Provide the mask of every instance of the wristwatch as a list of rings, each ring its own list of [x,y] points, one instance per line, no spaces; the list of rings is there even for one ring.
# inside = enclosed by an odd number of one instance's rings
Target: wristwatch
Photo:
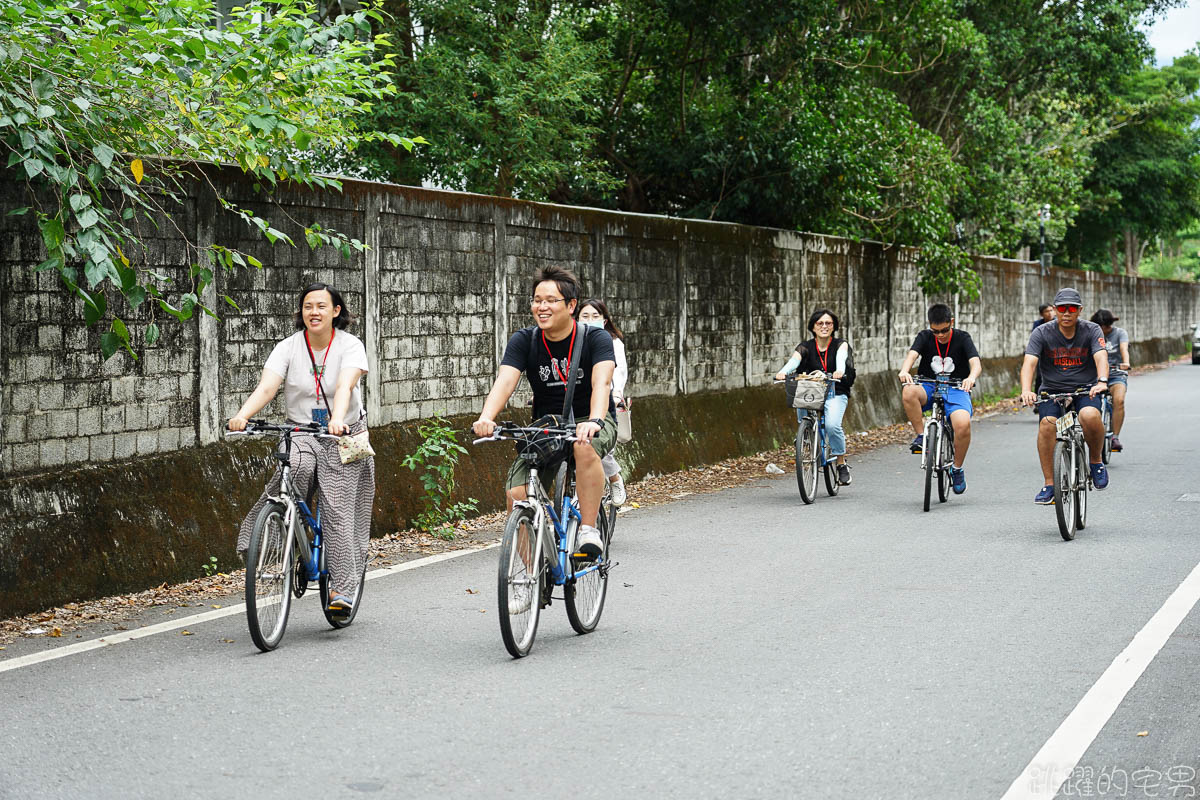
[[[603,427],[604,423],[604,420],[599,418],[591,418],[586,421],[596,424],[598,426]]]

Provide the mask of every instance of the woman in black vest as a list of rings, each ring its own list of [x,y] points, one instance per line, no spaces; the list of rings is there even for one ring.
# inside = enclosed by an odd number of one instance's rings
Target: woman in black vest
[[[849,485],[851,481],[850,470],[846,461],[846,442],[842,422],[855,376],[849,344],[835,335],[839,327],[837,316],[830,309],[817,309],[809,319],[808,328],[814,337],[797,345],[791,358],[776,376],[776,380],[784,380],[787,375],[797,371],[804,372],[820,371],[829,374],[838,381],[833,395],[827,398],[824,409],[826,433],[831,455],[836,456],[838,480],[841,485]],[[797,409],[797,418],[802,419],[807,413],[806,409]]]

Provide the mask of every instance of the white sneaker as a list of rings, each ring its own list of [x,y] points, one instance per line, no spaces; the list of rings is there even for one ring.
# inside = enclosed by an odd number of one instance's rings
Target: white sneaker
[[[600,533],[596,527],[584,525],[580,527],[576,537],[576,544],[574,548],[575,552],[585,554],[588,558],[593,559],[597,558],[603,551],[603,542]]]
[[[610,481],[609,485],[613,505],[619,508],[625,504],[627,500],[627,493],[622,477],[618,474],[615,481]]]
[[[510,590],[508,602],[508,611],[510,616],[520,615],[526,612],[531,608],[532,602],[532,591],[530,585],[519,585],[515,586],[509,586]]]

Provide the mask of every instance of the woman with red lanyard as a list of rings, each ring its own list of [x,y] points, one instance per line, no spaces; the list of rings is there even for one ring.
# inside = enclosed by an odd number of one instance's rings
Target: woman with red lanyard
[[[324,283],[313,283],[301,293],[294,321],[297,332],[277,344],[266,362],[258,386],[228,423],[229,431],[245,431],[248,421],[268,405],[283,386],[287,422],[302,424],[317,422],[326,426],[330,435],[357,434],[367,428],[359,381],[369,370],[363,342],[345,329],[354,321],[338,290]],[[341,463],[336,440],[297,435],[293,437],[291,466],[293,486],[308,495],[315,477],[330,576],[329,611],[335,614],[349,614],[366,561],[375,486],[373,456],[346,464]],[[278,471],[241,525],[236,550],[244,555],[257,514],[278,487]]]
[[[898,375],[902,388],[902,405],[916,435],[910,446],[911,453],[920,454],[923,450],[923,411],[932,407],[933,390],[930,385],[914,381],[910,371],[919,359],[918,376],[928,383],[942,375],[960,383],[961,388],[951,386],[946,393],[946,408],[954,434],[954,462],[951,472],[951,483],[956,494],[962,494],[967,488],[964,467],[965,458],[971,441],[971,418],[973,411],[970,393],[982,371],[981,360],[969,333],[954,327],[953,311],[945,304],[938,303],[931,306],[927,312],[928,328],[919,332],[913,342]]]
[[[827,441],[832,455],[836,456],[838,480],[841,485],[851,485],[850,469],[846,461],[846,441],[842,423],[855,375],[849,343],[835,336],[839,326],[837,317],[830,309],[817,309],[808,320],[808,329],[814,337],[797,345],[791,358],[776,376],[776,380],[784,380],[785,376],[798,370],[805,373],[817,371],[831,375],[838,382],[834,386],[834,393],[825,400],[824,414]],[[798,420],[806,417],[807,409],[797,409]]]

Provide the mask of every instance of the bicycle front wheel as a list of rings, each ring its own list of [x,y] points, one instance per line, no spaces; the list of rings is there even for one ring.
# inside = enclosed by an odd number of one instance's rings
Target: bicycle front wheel
[[[949,470],[953,463],[953,457],[952,430],[950,426],[942,424],[937,454],[938,471],[937,476],[938,502],[945,503],[949,497],[951,482]]]
[[[926,426],[923,440],[924,444],[923,460],[925,468],[923,502],[923,511],[927,513],[930,509],[933,482],[939,461],[940,433],[940,425],[934,422]]]
[[[796,464],[795,468],[798,486],[804,504],[810,504],[814,502],[816,496],[817,478],[817,448],[815,420],[809,414],[800,423],[797,432],[795,446]]]
[[[1112,450],[1112,439],[1113,435],[1112,426],[1112,411],[1111,400],[1106,396],[1102,402],[1102,420],[1105,431],[1105,435],[1102,450],[1102,461],[1105,465],[1109,464]]]
[[[295,575],[298,555],[295,551],[294,540],[285,524],[286,507],[279,503],[270,503],[261,510],[254,524],[246,556],[245,595],[247,620],[250,634],[255,645],[265,653],[277,647],[285,632],[292,599],[291,585]]]
[[[1074,484],[1076,477],[1075,468],[1072,462],[1072,446],[1070,442],[1058,441],[1055,446],[1053,458],[1053,472],[1055,507],[1060,533],[1064,540],[1069,541],[1074,539],[1076,531],[1076,522],[1074,508],[1075,489]]]
[[[501,544],[498,574],[498,606],[501,635],[507,651],[515,658],[523,657],[532,650],[539,618],[544,574],[540,539],[534,523],[534,512],[527,508],[515,508],[508,517]]]
[[[600,566],[585,574],[567,582],[564,587],[564,595],[568,619],[573,629],[580,635],[589,633],[595,629],[602,613],[607,591],[608,573],[609,545],[611,538],[605,509],[602,505],[597,521],[604,547],[600,557]]]

